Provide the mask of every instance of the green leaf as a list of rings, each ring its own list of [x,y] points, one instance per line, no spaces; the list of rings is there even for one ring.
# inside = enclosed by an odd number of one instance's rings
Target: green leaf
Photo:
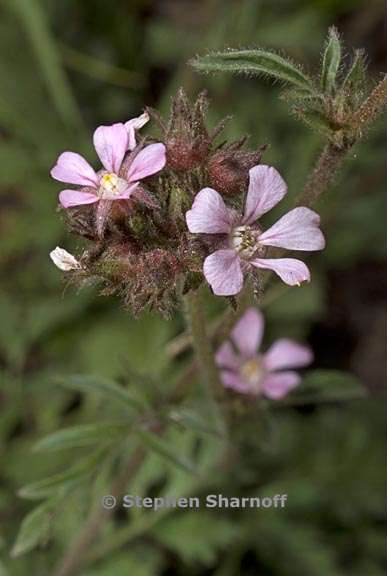
[[[80,425],[58,431],[43,438],[36,443],[34,447],[34,451],[52,451],[79,447],[93,445],[98,443],[103,444],[112,442],[124,435],[129,430],[129,426],[128,422],[120,423],[108,423],[102,422],[97,424]]]
[[[301,119],[307,126],[316,132],[328,137],[332,136],[334,132],[332,125],[322,112],[316,110],[295,108],[294,111],[297,117]]]
[[[76,127],[79,131],[81,123],[81,118],[79,110],[62,67],[56,44],[49,30],[44,11],[39,0],[12,0],[5,3],[16,12],[25,30],[38,63],[43,78],[58,112],[65,124]]]
[[[346,93],[350,95],[355,95],[360,92],[360,97],[362,96],[366,82],[366,67],[365,54],[364,50],[355,50],[354,57],[351,66],[343,82],[342,86],[342,90]]]
[[[356,376],[342,371],[318,369],[318,370],[309,371],[304,378],[301,384],[292,395],[285,402],[293,403],[297,404],[302,403],[319,402],[342,401],[360,398],[366,396],[366,390]]]
[[[132,409],[143,409],[147,406],[144,399],[136,395],[132,390],[130,391],[125,388],[119,386],[113,381],[107,378],[94,375],[73,375],[69,376],[62,376],[55,379],[59,384],[65,387],[82,392],[96,392],[104,395],[107,399],[117,401]]]
[[[205,419],[194,411],[186,408],[182,408],[180,409],[174,409],[169,412],[168,416],[170,420],[177,424],[189,429],[207,434],[215,435],[219,436],[219,431],[215,428],[209,424],[207,419]]]
[[[199,562],[204,565],[209,566],[215,562],[219,551],[235,540],[238,534],[239,528],[229,520],[220,517],[203,511],[200,513],[191,511],[165,520],[152,529],[152,534],[163,544],[178,555],[182,560],[188,564]]]
[[[11,556],[16,557],[28,552],[40,544],[47,541],[50,531],[52,517],[56,501],[52,500],[49,500],[33,509],[23,520],[14,545],[11,551]]]
[[[284,58],[273,52],[260,49],[254,49],[250,50],[230,50],[223,52],[212,53],[202,57],[198,57],[191,61],[192,66],[199,71],[204,72],[229,72],[246,74],[251,75],[264,76],[296,86],[309,92],[314,92],[313,82],[300,68]]]
[[[145,430],[139,430],[137,433],[146,446],[166,460],[188,473],[193,474],[197,474],[197,469],[193,462],[177,454],[174,448],[169,445],[166,441],[162,440],[153,434]]]
[[[336,78],[339,70],[341,58],[341,43],[339,35],[335,27],[330,27],[328,37],[323,57],[321,80],[321,85],[324,92],[332,93],[334,91],[336,84]]]
[[[18,493],[20,497],[31,499],[37,499],[46,497],[71,488],[88,477],[92,473],[99,462],[104,452],[98,450],[89,457],[82,460],[78,463],[64,472],[59,473],[42,480],[27,485],[21,488]]]

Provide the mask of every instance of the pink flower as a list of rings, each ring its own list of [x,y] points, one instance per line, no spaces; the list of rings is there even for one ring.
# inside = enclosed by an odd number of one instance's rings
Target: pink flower
[[[133,149],[136,144],[135,139],[135,130],[148,120],[143,116],[123,124],[119,123],[108,126],[102,126],[96,129],[93,139],[94,146],[104,168],[97,173],[83,157],[76,153],[67,151],[61,154],[51,172],[52,177],[59,181],[81,186],[80,190],[67,189],[60,192],[59,197],[60,202],[64,208],[100,202],[102,200],[112,201],[129,199],[138,186],[139,181],[158,172],[165,166],[166,160],[165,145],[158,143],[149,145],[138,152],[130,163],[123,163],[127,151]]]
[[[216,295],[233,295],[239,293],[243,286],[244,274],[254,267],[273,270],[288,285],[299,285],[302,281],[310,281],[310,271],[302,261],[292,258],[264,259],[267,246],[309,251],[324,249],[325,244],[324,236],[319,228],[320,218],[315,212],[305,207],[297,207],[286,214],[264,233],[256,221],[277,204],[286,195],[287,187],[281,176],[274,168],[260,164],[249,171],[250,178],[243,216],[239,215],[226,206],[220,194],[211,188],[204,188],[197,194],[192,207],[186,214],[188,229],[193,233],[210,234],[219,235],[219,248],[205,259],[203,269],[205,277]]]
[[[309,347],[303,346],[289,339],[279,339],[263,354],[258,352],[264,331],[264,322],[263,315],[254,308],[249,308],[235,326],[231,334],[231,342],[226,340],[216,353],[216,363],[221,369],[220,376],[224,386],[241,393],[253,395],[263,395],[271,399],[280,399],[300,383],[300,376],[294,371],[288,368],[305,367],[313,361],[313,354]]]

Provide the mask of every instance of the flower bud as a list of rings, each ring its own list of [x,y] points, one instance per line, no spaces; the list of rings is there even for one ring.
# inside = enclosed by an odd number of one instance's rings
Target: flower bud
[[[200,140],[195,140],[191,139],[187,136],[178,136],[171,136],[166,142],[167,156],[167,164],[172,170],[181,171],[191,170],[203,163],[209,151],[209,143],[206,139]]]
[[[222,150],[215,153],[211,158],[209,162],[208,169],[210,182],[210,186],[225,196],[233,196],[245,190],[248,184],[249,174],[249,169],[260,163],[263,147],[255,152],[251,152],[227,150]]]

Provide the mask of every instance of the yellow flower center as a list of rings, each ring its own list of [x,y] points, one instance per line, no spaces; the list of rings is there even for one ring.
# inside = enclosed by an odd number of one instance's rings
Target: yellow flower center
[[[251,390],[258,393],[260,390],[260,383],[264,374],[264,369],[261,362],[258,358],[254,358],[249,360],[244,363],[241,369],[241,374],[244,379],[248,382],[251,387]]]
[[[114,173],[106,173],[101,177],[100,181],[99,194],[101,198],[106,199],[111,199],[119,195],[126,189],[128,185],[127,181],[121,178]]]

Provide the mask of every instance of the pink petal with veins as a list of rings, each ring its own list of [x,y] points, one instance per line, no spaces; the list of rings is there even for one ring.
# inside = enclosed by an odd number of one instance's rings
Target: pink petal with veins
[[[191,209],[186,214],[186,220],[189,231],[193,233],[198,233],[217,234],[221,233],[226,234],[230,232],[232,227],[232,216],[219,193],[210,188],[203,188],[196,196]]]
[[[154,144],[151,144],[142,149],[135,157],[129,168],[126,176],[129,182],[134,182],[152,175],[163,169],[166,163],[166,149],[164,145],[165,144],[158,143]]]
[[[75,184],[85,186],[97,187],[98,183],[98,177],[95,171],[85,159],[79,154],[72,152],[63,152],[58,158],[56,165],[51,169],[51,176],[56,180],[70,184]]]
[[[94,203],[99,201],[99,197],[95,194],[80,191],[76,190],[67,189],[60,192],[59,197],[60,204],[65,208],[81,205]]]
[[[109,172],[118,174],[124,157],[128,148],[128,132],[123,123],[117,123],[110,126],[100,126],[95,130],[93,138],[94,146],[104,168]]]
[[[237,294],[243,288],[243,275],[239,258],[234,250],[218,250],[207,257],[204,262],[203,269],[204,275],[208,283],[210,284],[214,294],[224,296]]]
[[[281,176],[275,168],[264,165],[259,165],[252,168],[249,172],[250,177],[243,221],[244,224],[251,224],[267,212],[273,208],[276,204],[280,202],[287,192],[287,185]]]
[[[291,286],[298,285],[306,281],[310,281],[310,273],[308,267],[300,260],[292,258],[279,258],[277,259],[255,259],[250,261],[250,264],[258,268],[273,270],[285,283]]]
[[[264,245],[286,248],[292,250],[304,250],[309,251],[320,250],[325,247],[325,239],[319,227],[320,221],[319,215],[315,212],[305,207],[298,207],[287,213],[270,228],[260,235],[258,242]]]

